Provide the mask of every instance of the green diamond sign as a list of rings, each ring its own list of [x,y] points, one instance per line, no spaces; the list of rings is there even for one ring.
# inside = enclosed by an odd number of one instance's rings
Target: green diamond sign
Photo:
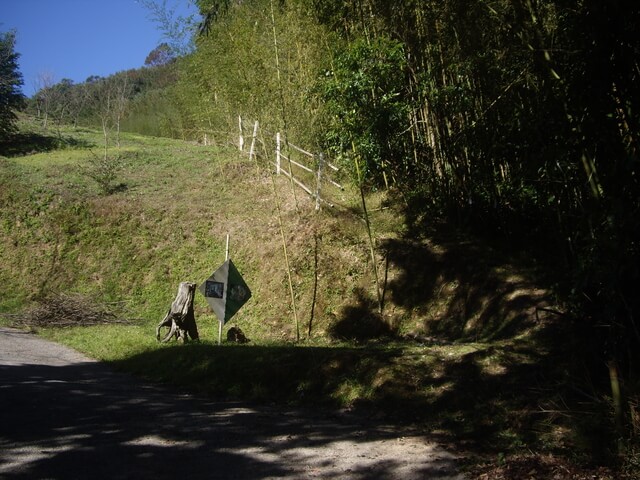
[[[229,258],[205,282],[200,285],[198,289],[204,296],[221,323],[223,324],[233,317],[242,306],[248,301],[251,296],[250,290],[235,266]]]

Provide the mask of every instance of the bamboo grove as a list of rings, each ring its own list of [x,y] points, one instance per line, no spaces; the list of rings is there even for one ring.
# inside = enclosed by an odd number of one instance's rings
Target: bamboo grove
[[[406,208],[408,224],[417,231],[443,217],[540,259],[555,280],[559,291],[579,321],[574,325],[596,377],[623,375],[630,390],[640,378],[638,369],[640,338],[638,285],[640,281],[639,226],[640,189],[638,147],[640,95],[640,7],[630,2],[523,0],[346,0],[255,0],[250,2],[203,0],[199,3],[205,19],[185,84],[199,101],[192,118],[212,124],[226,118],[229,123],[240,110],[262,120],[267,127],[288,129],[336,158],[368,189],[388,188]]]

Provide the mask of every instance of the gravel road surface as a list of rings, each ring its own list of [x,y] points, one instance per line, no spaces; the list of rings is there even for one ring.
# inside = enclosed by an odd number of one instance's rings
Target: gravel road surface
[[[464,476],[457,471],[455,457],[420,435],[386,424],[348,414],[336,414],[245,405],[204,399],[148,384],[113,370],[70,349],[14,329],[0,328],[0,479],[193,479],[310,479],[317,478],[336,479],[463,480]]]

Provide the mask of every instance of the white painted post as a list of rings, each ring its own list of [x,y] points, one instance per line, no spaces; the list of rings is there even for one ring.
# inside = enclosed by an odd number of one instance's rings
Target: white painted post
[[[250,148],[249,159],[253,159],[255,149],[255,145],[258,129],[258,121],[256,121],[254,125],[252,140]]]
[[[229,252],[230,236],[231,235],[227,234],[226,239],[225,257],[225,261],[229,261]],[[223,326],[224,319],[220,320],[219,319],[218,340],[218,345],[221,345],[221,341]]]
[[[315,209],[316,211],[320,210],[321,206],[321,188],[322,172],[324,164],[324,154],[320,153],[318,156],[318,160],[316,180],[316,202]]]
[[[281,165],[281,138],[280,133],[279,131],[276,135],[276,175],[280,175]]]
[[[239,149],[241,153],[243,151],[244,143],[243,131],[242,120],[241,116],[238,117],[239,123]]]

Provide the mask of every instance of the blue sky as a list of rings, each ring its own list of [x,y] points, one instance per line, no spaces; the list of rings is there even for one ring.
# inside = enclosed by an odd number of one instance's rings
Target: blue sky
[[[85,81],[91,75],[106,76],[124,70],[142,67],[147,56],[152,50],[165,40],[162,33],[146,8],[135,0],[0,0],[0,32],[15,30],[17,39],[15,51],[20,54],[19,65],[24,81],[23,92],[29,96],[35,93],[38,80],[43,78],[43,73],[53,78],[55,83],[66,78],[78,83]],[[185,15],[194,11],[188,0],[166,0],[167,7],[176,9],[176,14]]]

